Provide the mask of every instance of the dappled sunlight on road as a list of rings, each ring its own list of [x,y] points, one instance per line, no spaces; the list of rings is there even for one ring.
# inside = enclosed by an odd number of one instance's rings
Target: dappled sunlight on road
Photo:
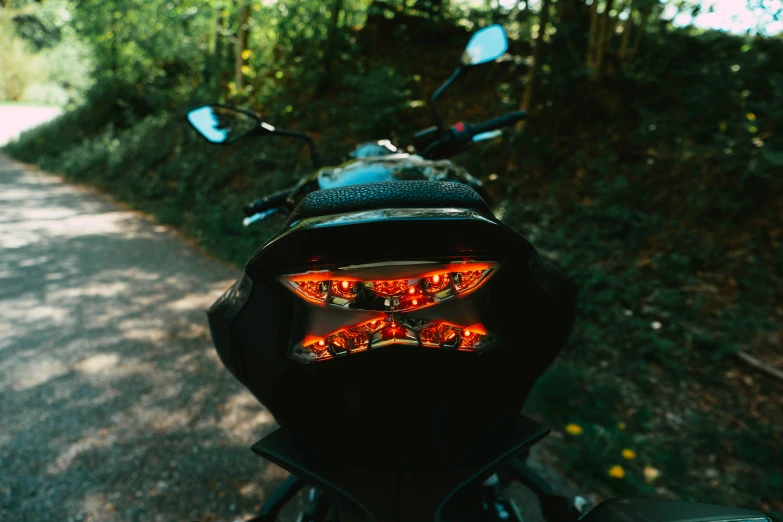
[[[122,210],[86,189],[65,185],[56,178],[32,171],[0,157],[0,373],[3,395],[0,411],[0,474],[6,483],[0,491],[5,498],[0,518],[11,512],[21,520],[62,520],[74,515],[103,521],[233,519],[253,512],[285,473],[252,454],[248,447],[275,427],[273,417],[223,369],[210,343],[204,310],[233,282],[236,271],[206,257],[166,229],[134,213]]]

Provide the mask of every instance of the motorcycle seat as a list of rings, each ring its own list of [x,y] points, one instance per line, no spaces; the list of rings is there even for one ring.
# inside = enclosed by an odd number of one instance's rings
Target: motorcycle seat
[[[460,183],[436,181],[410,180],[411,181],[378,182],[327,189],[315,191],[305,196],[292,213],[289,219],[289,224],[308,218],[370,210],[397,208],[454,208],[474,210],[481,214],[494,219],[492,212],[480,195],[470,187]]]

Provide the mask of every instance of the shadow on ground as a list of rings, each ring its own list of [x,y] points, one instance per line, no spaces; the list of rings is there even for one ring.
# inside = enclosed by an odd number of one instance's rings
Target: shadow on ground
[[[229,285],[236,272],[209,259],[161,226],[117,207],[86,190],[66,185],[51,176],[31,171],[0,157],[0,374],[3,390],[0,405],[0,477],[1,519],[134,521],[141,520],[234,520],[259,508],[265,496],[285,477],[285,472],[254,456],[248,446],[276,427],[271,416],[223,370],[210,344],[203,310]]]

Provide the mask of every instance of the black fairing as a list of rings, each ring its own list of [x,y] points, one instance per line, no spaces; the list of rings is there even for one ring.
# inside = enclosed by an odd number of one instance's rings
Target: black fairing
[[[243,277],[208,312],[214,342],[224,364],[272,413],[281,425],[295,424],[317,429],[356,421],[391,438],[401,426],[416,425],[420,436],[439,436],[460,428],[467,434],[475,428],[519,412],[535,380],[550,365],[571,333],[576,297],[575,288],[544,262],[525,239],[495,219],[486,207],[458,211],[433,197],[430,205],[422,195],[466,186],[439,182],[395,182],[395,199],[368,198],[368,210],[403,206],[414,209],[366,215],[354,210],[340,212],[339,204],[323,210],[330,214],[291,220],[283,231],[264,245],[246,265]],[[309,312],[306,303],[278,280],[280,275],[375,262],[422,260],[455,261],[467,259],[501,262],[494,276],[478,291],[449,305],[457,308],[464,302],[476,310],[487,329],[497,335],[496,347],[488,353],[471,353],[406,346],[391,346],[310,365],[291,360],[286,355],[292,341],[302,339]],[[341,189],[359,193],[374,190],[371,184]],[[453,198],[451,207],[472,205],[459,197]],[[444,302],[428,309],[430,313],[448,308]],[[411,183],[408,196],[405,192],[405,183]]]

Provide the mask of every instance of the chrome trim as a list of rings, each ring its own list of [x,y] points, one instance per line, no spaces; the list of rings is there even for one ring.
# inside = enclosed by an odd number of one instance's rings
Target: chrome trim
[[[484,215],[471,209],[453,208],[390,208],[338,214],[308,218],[295,222],[288,231],[300,228],[315,228],[342,225],[352,223],[359,223],[383,220],[405,220],[427,218],[452,219],[476,219],[494,224],[495,222]]]

